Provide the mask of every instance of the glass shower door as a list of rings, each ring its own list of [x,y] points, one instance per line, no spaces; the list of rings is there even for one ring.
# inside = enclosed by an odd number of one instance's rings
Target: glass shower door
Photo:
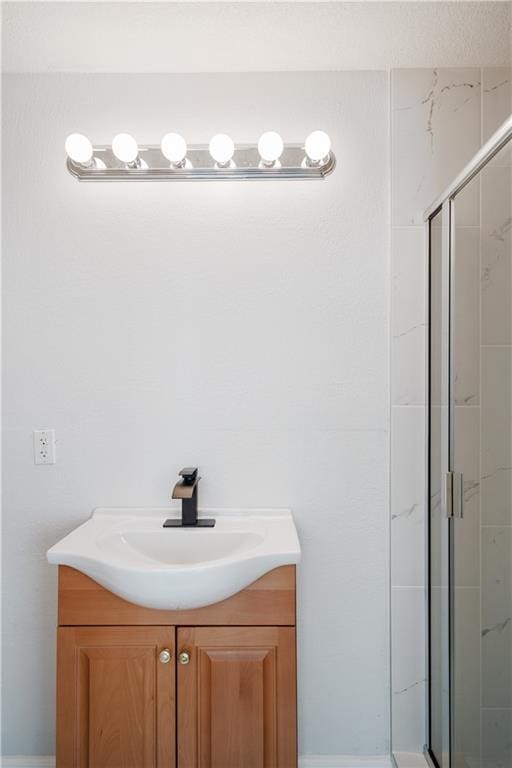
[[[468,182],[455,191],[429,220],[429,395],[428,400],[429,458],[429,558],[429,626],[427,755],[440,768],[512,768],[512,144],[509,138],[499,151],[485,159]]]
[[[452,330],[454,391],[451,412],[453,427],[452,467],[463,476],[463,497],[462,518],[453,520],[453,765],[458,768],[512,768],[512,239],[512,148],[509,141],[453,200],[451,253],[452,267]]]

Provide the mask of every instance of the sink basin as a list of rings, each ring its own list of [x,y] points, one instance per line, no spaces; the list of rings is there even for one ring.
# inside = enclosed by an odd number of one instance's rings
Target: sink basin
[[[179,517],[179,513],[163,509],[115,509],[104,508],[95,510],[88,521],[73,531],[49,550],[47,556],[49,563],[70,566],[84,573],[115,594],[135,604],[150,608],[166,610],[182,610],[202,607],[225,599],[240,591],[269,571],[282,565],[299,563],[300,545],[291,512],[287,510],[242,510],[238,511],[211,509],[202,511],[200,516],[216,518],[217,522],[214,528],[162,528],[164,521],[170,517]]]
[[[111,532],[99,537],[97,541],[98,547],[105,552],[114,552],[127,559],[145,558],[149,562],[157,562],[168,565],[189,565],[214,561],[248,551],[264,541],[263,536],[253,532],[217,531],[198,530],[194,531],[181,530],[178,535],[162,536],[159,530],[142,530],[135,528],[124,531]]]

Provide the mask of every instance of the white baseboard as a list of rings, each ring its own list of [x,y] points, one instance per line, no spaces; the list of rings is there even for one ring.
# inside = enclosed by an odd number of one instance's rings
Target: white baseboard
[[[379,756],[364,756],[342,755],[303,755],[299,757],[299,768],[391,768],[392,763],[389,755]]]
[[[389,756],[370,756],[366,757],[345,755],[338,756],[320,755],[308,755],[299,757],[299,768],[391,768],[391,762]],[[0,764],[1,768],[55,768],[55,758],[51,756],[44,757],[28,756],[13,756],[11,757],[2,757]]]

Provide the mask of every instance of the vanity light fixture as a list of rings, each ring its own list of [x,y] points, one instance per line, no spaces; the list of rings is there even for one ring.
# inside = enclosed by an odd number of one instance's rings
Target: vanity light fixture
[[[161,149],[162,153],[170,162],[172,168],[184,168],[187,162],[187,144],[185,140],[180,134],[174,133],[168,133],[161,139]],[[190,162],[188,166],[192,167]]]
[[[235,144],[232,138],[226,134],[215,134],[207,145],[188,145],[184,137],[177,133],[167,133],[158,145],[139,145],[132,135],[125,133],[116,134],[111,145],[93,145],[87,137],[79,133],[71,134],[66,140],[67,168],[74,177],[81,181],[196,181],[219,180],[323,179],[334,170],[336,163],[329,136],[323,131],[314,131],[308,135],[304,144],[286,144],[276,131],[267,131],[260,136],[257,144]]]
[[[260,165],[264,167],[280,167],[279,161],[284,149],[284,143],[280,135],[274,131],[269,131],[264,133],[263,133],[258,142],[258,149],[261,159]]]
[[[217,166],[221,168],[235,167],[232,160],[235,150],[235,146],[231,137],[226,134],[218,134],[213,136],[209,144],[209,151],[211,156],[215,161]]]
[[[141,162],[139,156],[139,149],[136,141],[130,134],[124,133],[120,133],[115,136],[112,142],[112,149],[113,153],[117,159],[126,164],[127,167],[134,169],[141,167]]]
[[[73,133],[67,137],[65,145],[66,151],[71,162],[79,168],[97,171],[107,169],[103,160],[94,154],[95,151],[91,142],[85,135],[78,133]]]
[[[325,162],[329,157],[331,146],[331,140],[327,133],[320,130],[316,130],[309,134],[305,142],[305,150],[307,158],[307,162],[311,165],[317,165]]]
[[[65,143],[65,149],[70,159],[77,164],[86,166],[90,166],[93,160],[93,148],[92,144],[88,138],[82,134],[78,133],[73,133],[68,136]]]

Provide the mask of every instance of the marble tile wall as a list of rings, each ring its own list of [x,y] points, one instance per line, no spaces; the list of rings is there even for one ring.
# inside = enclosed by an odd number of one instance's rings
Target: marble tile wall
[[[391,265],[391,509],[392,665],[392,750],[418,752],[425,742],[425,669],[423,644],[425,595],[425,365],[425,251],[423,211],[461,169],[511,112],[511,70],[503,68],[393,70],[391,77],[392,208]],[[505,366],[504,376],[480,383],[479,335],[494,334],[501,344],[510,344],[512,313],[505,314],[496,304],[510,293],[510,260],[502,258],[502,252],[510,248],[510,223],[502,222],[491,199],[487,199],[484,189],[480,207],[480,182],[467,188],[457,208],[458,238],[468,256],[461,300],[458,304],[461,349],[472,349],[472,354],[462,355],[456,392],[458,441],[466,447],[460,458],[465,468],[466,525],[464,546],[472,555],[457,563],[459,584],[467,591],[459,593],[460,620],[474,623],[480,611],[480,495],[503,499],[500,489],[511,485],[511,466],[510,428],[499,443],[490,445],[483,463],[489,476],[480,484],[480,457],[473,448],[479,445],[480,402],[484,411],[493,396],[490,387],[500,385],[510,398],[510,370],[501,352],[500,365]],[[471,756],[488,755],[486,768],[498,768],[496,739],[506,742],[510,718],[474,707],[480,696],[479,658],[480,642],[479,629],[467,644],[463,666],[474,671],[458,684],[467,723],[480,719],[479,727],[468,729],[466,750]],[[480,214],[496,249],[488,255],[482,271],[482,281],[492,270],[496,279],[482,305],[480,319]],[[507,180],[496,163],[486,182],[506,201]],[[493,503],[487,507],[496,525],[510,525],[510,505]],[[501,634],[489,632],[489,644],[503,639],[512,628],[510,620]],[[482,579],[493,579],[487,563],[483,546]],[[503,415],[510,411],[510,401],[499,414]],[[488,620],[505,621],[500,615],[493,615]],[[499,576],[510,584],[510,573]],[[489,539],[488,548],[498,545]],[[482,346],[482,356],[489,353]],[[499,546],[506,547],[502,537]]]

